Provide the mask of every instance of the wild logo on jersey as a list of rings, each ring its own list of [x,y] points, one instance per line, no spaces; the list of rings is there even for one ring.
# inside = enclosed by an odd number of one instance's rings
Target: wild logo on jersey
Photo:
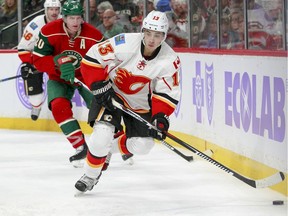
[[[144,76],[140,76],[134,75],[130,72],[129,72],[124,68],[119,68],[116,72],[116,77],[114,78],[114,82],[118,89],[127,94],[132,95],[130,94],[135,94],[142,90],[146,84],[150,82],[150,79]]]
[[[73,50],[65,50],[63,53],[70,57],[72,59],[73,63],[73,64],[75,68],[76,69],[80,68],[80,63],[82,59],[81,53],[80,55],[78,52],[77,52]]]

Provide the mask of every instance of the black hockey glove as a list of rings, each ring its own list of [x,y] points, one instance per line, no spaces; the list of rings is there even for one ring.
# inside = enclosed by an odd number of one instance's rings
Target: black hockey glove
[[[112,111],[116,109],[116,107],[114,107],[112,103],[112,99],[115,95],[114,88],[113,90],[112,85],[109,80],[107,81],[103,81],[95,82],[91,84],[91,88],[92,92],[96,99],[96,102],[111,111]]]
[[[21,78],[22,76],[23,80],[26,80],[32,77],[32,76],[36,70],[30,63],[22,63],[21,66]]]
[[[163,113],[161,112],[154,115],[151,120],[152,124],[155,125],[158,130],[152,129],[154,128],[149,128],[148,131],[148,135],[158,140],[163,140],[167,137],[166,136],[165,132],[167,132],[169,128],[170,123],[169,122],[169,117]]]

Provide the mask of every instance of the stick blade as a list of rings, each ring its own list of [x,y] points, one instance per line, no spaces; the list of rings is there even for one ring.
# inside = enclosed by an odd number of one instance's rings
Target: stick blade
[[[272,186],[281,182],[284,181],[285,177],[284,173],[282,172],[277,172],[279,173],[275,173],[275,174],[263,179],[258,180],[254,181],[256,182],[256,188],[265,188],[271,186]]]
[[[278,172],[274,174],[265,178],[256,180],[251,179],[236,173],[233,174],[233,176],[239,179],[252,187],[257,188],[266,188],[272,186],[281,182],[285,179],[283,172]]]

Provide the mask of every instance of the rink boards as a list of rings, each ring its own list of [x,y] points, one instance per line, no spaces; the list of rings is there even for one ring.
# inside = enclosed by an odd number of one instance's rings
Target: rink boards
[[[287,57],[282,52],[274,56],[265,55],[259,56],[250,53],[212,52],[203,54],[203,51],[188,50],[177,50],[182,63],[181,80],[182,97],[177,109],[171,117],[171,132],[189,144],[201,150],[210,149],[214,151],[213,158],[244,175],[254,179],[262,178],[281,170],[287,176],[287,94],[288,90],[287,71]],[[0,128],[52,131],[60,131],[45,103],[39,120],[35,122],[30,120],[30,105],[24,92],[23,79],[19,78],[1,83]],[[20,63],[16,52],[8,51],[0,54],[0,61],[3,62],[1,71],[0,79],[18,75]],[[73,97],[73,108],[75,116],[80,122],[83,131],[87,134],[91,133],[91,129],[86,122],[88,111],[78,93]],[[271,188],[287,195],[287,177],[285,181]]]

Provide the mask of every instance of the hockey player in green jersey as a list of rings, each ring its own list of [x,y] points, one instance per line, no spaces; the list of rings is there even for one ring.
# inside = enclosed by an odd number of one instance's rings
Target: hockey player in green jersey
[[[74,83],[74,78],[84,81],[80,72],[80,63],[83,57],[90,48],[103,40],[102,34],[94,27],[83,20],[83,15],[84,11],[80,1],[72,0],[68,0],[63,4],[62,11],[62,18],[47,24],[41,30],[39,34],[39,39],[35,46],[33,54],[33,61],[37,70],[48,73],[49,79],[47,83],[48,95],[48,105],[56,122],[59,126],[71,145],[77,151],[69,159],[73,166],[78,167],[83,166],[83,160],[86,156],[87,152],[87,145],[83,133],[77,120],[73,116],[72,105],[71,100],[77,88],[89,109],[91,102],[93,96],[90,91]]]

